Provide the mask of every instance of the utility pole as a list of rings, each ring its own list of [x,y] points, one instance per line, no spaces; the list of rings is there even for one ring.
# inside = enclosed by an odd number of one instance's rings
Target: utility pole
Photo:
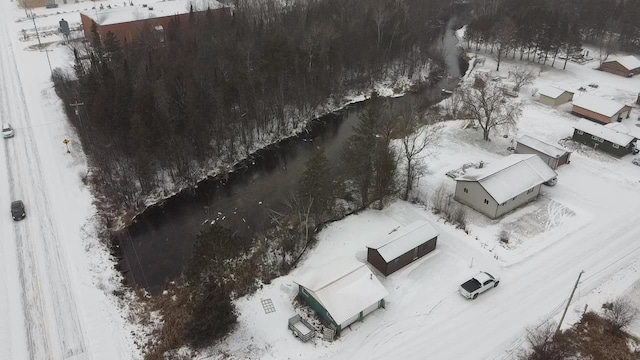
[[[561,326],[570,304],[573,296],[578,285],[581,277],[584,272],[585,271],[581,271],[576,282],[569,298],[568,301],[558,325],[556,332],[556,334],[559,333]]]
[[[36,34],[39,46],[39,50],[42,51],[43,47],[40,38],[35,19],[35,15],[31,9],[29,9],[30,12],[30,16],[32,20],[34,25],[34,29]],[[44,49],[47,59],[50,70],[51,75],[53,75],[53,73],[48,52],[51,50],[45,49]]]

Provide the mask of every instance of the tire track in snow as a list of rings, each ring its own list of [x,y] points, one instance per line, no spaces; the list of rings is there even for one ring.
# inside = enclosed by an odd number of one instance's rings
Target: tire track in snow
[[[0,45],[6,50],[1,52],[1,74],[11,120],[16,128],[22,128],[19,141],[13,142],[16,146],[21,143],[20,149],[14,149],[11,160],[19,169],[12,169],[10,180],[12,184],[12,194],[18,194],[17,183],[21,181],[32,210],[26,209],[31,214],[40,215],[39,223],[33,215],[30,222],[24,226],[24,232],[16,234],[19,251],[19,271],[21,279],[27,336],[31,358],[36,359],[69,357],[86,358],[87,350],[75,300],[72,294],[70,279],[56,226],[46,190],[46,180],[41,171],[42,165],[34,135],[12,48],[6,22],[0,31]],[[8,92],[12,93],[14,99],[9,99]],[[28,169],[21,168],[28,164]]]

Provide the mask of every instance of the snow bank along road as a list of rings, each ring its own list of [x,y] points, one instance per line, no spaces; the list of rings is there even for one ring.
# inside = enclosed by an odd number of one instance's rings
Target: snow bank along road
[[[4,141],[3,171],[5,175],[2,181],[8,181],[8,188],[3,186],[2,216],[3,238],[2,251],[5,259],[15,257],[15,261],[6,261],[3,297],[15,296],[14,292],[19,292],[25,335],[17,334],[14,327],[11,331],[3,331],[1,335],[10,337],[2,352],[7,351],[9,358],[27,358],[37,359],[77,357],[88,352],[69,276],[63,242],[55,218],[65,214],[56,214],[53,210],[48,193],[47,180],[42,171],[43,158],[35,141],[33,126],[20,81],[9,34],[7,14],[3,16],[0,31],[0,107],[3,121],[10,121],[16,129],[16,137]],[[12,225],[8,211],[9,201],[22,198],[26,206],[27,218]],[[12,313],[3,316],[18,317],[13,307],[1,309]],[[9,265],[17,265],[16,273],[9,271]],[[10,285],[17,275],[18,287]],[[26,344],[18,344],[22,341],[13,337],[26,338]],[[15,298],[4,302],[16,302]],[[3,8],[2,13],[8,14]]]

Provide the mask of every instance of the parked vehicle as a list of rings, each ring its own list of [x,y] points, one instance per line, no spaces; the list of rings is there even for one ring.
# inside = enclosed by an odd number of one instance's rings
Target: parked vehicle
[[[464,283],[460,287],[460,293],[464,296],[469,299],[476,299],[478,295],[490,289],[498,286],[499,282],[499,278],[495,277],[487,272],[480,272],[480,273]]]
[[[10,138],[14,136],[14,131],[11,125],[7,123],[6,123],[2,125],[2,134],[3,138]]]
[[[18,201],[13,201],[11,204],[11,211],[13,220],[20,220],[26,217],[26,213],[24,203],[20,200],[16,200]]]
[[[640,166],[640,158],[634,158],[632,161],[633,164],[636,165]]]
[[[558,181],[557,177],[555,177],[551,179],[546,182],[545,181],[545,185],[550,186],[555,186],[557,183],[557,179]]]

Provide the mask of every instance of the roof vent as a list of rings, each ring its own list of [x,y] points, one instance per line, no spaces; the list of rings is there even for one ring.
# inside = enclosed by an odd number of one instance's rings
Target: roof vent
[[[151,12],[153,9],[153,7],[148,7],[148,8]]]

